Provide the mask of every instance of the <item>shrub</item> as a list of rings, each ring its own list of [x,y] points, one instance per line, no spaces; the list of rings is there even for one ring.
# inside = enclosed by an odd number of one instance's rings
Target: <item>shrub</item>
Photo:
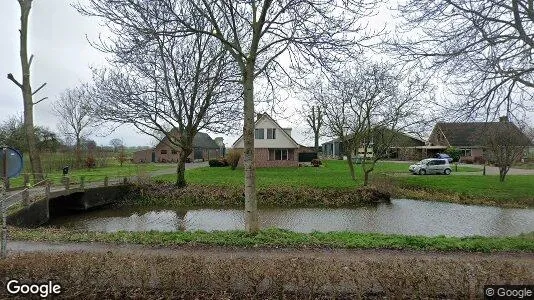
[[[322,164],[321,160],[317,159],[313,159],[311,162],[311,164],[315,167],[319,167],[321,164],[322,166]]]
[[[227,157],[228,164],[229,164],[232,170],[235,170],[239,162],[241,156],[241,152],[240,152],[236,150],[232,150],[228,152]]]
[[[474,162],[472,158],[470,157],[464,157],[462,158],[461,158],[460,162],[462,163],[469,164],[473,164]]]
[[[481,156],[476,156],[478,157],[474,157],[474,163],[480,164],[484,164],[486,163],[486,159],[485,158]]]
[[[93,156],[88,156],[85,160],[85,166],[88,168],[94,168],[96,165],[96,161]]]
[[[459,161],[461,156],[461,152],[458,148],[452,147],[448,147],[444,152],[444,153],[449,155],[453,160],[453,161],[457,162]]]
[[[213,160],[209,160],[209,166],[212,167],[223,167],[225,166],[225,162],[221,160],[217,159],[211,159]]]

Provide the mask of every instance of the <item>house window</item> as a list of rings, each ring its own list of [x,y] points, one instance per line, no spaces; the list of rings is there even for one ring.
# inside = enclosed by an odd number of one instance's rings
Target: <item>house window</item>
[[[267,131],[267,139],[276,139],[276,129],[274,128],[268,128]]]
[[[461,156],[465,157],[469,157],[472,156],[471,150],[470,148],[466,148],[464,149],[460,149],[461,153]]]
[[[264,136],[264,129],[262,128],[259,128],[255,129],[255,139],[262,139],[266,138]]]
[[[269,160],[289,160],[290,155],[289,154],[289,150],[287,149],[269,149]]]
[[[161,150],[161,152],[159,153],[163,154],[167,154],[167,150]]]
[[[173,149],[171,150],[171,154],[177,154],[177,150]]]

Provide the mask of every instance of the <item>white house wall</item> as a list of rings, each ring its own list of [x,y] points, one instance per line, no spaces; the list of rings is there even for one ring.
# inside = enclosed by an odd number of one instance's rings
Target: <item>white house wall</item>
[[[255,139],[255,148],[298,148],[298,146],[289,138],[284,134],[283,129],[278,126],[269,118],[265,117],[261,117],[257,123],[255,128],[264,128],[264,139]],[[275,139],[267,139],[267,128],[276,128]],[[233,147],[238,148],[244,148],[244,142],[242,136]]]

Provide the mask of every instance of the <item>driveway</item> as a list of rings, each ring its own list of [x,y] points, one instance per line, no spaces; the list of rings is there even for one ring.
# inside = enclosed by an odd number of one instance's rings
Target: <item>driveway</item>
[[[512,168],[508,171],[507,175],[534,175],[534,169],[526,169]],[[481,175],[483,171],[483,165],[467,164],[463,166],[466,166],[480,169],[480,172],[453,172],[453,174],[460,175]],[[486,175],[499,175],[499,168],[494,166],[486,166]],[[453,169],[454,171],[454,166]]]

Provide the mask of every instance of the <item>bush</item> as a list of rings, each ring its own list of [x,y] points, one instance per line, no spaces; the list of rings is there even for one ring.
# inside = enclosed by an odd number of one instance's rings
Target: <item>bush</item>
[[[322,164],[321,160],[317,159],[313,159],[311,162],[311,164],[315,167],[319,167],[321,164],[322,166]]]
[[[444,153],[449,155],[453,160],[453,161],[458,162],[460,159],[461,155],[461,151],[457,148],[453,147],[448,147],[444,152]]]
[[[88,168],[94,168],[96,165],[96,161],[93,156],[88,156],[85,160],[85,166]]]
[[[461,158],[460,162],[462,163],[469,164],[473,164],[474,162],[472,158],[470,157],[464,157],[462,158]]]
[[[228,162],[227,164],[226,160],[216,159],[211,159],[213,160],[209,160],[209,166],[212,167],[223,167],[228,166]]]
[[[227,160],[232,170],[235,170],[239,162],[241,156],[241,152],[240,152],[236,150],[232,150],[228,152],[227,156]]]
[[[486,159],[484,157],[478,156],[476,157],[474,157],[474,163],[480,164],[484,164],[486,163]]]

